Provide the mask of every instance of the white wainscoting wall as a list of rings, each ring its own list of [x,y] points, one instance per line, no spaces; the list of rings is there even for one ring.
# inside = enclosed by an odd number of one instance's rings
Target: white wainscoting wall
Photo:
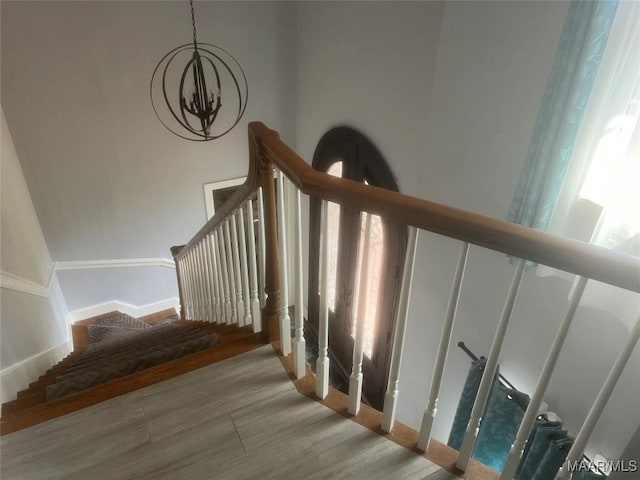
[[[89,294],[84,300],[80,299],[81,306],[70,311],[65,300],[65,295],[73,299],[77,306],[78,301],[73,292],[58,280],[59,275],[74,274],[70,271],[93,275],[90,283],[98,289],[109,288],[98,280],[103,277],[107,285],[111,279],[110,274],[118,271],[112,269],[124,269],[131,276],[131,268],[138,273],[150,269],[161,272],[165,269],[175,270],[173,259],[163,258],[135,258],[131,259],[119,259],[51,262],[45,285],[2,270],[0,275],[3,301],[3,333],[10,337],[12,328],[18,326],[8,323],[12,321],[20,321],[22,327],[34,330],[31,334],[36,345],[40,334],[49,335],[39,330],[45,327],[36,325],[29,327],[31,319],[21,318],[26,309],[28,317],[46,316],[45,322],[53,322],[49,329],[55,332],[54,337],[62,340],[42,350],[27,357],[5,366],[13,358],[20,358],[22,352],[35,349],[24,342],[2,347],[15,349],[14,355],[5,355],[0,375],[0,403],[15,399],[17,392],[26,388],[49,368],[72,351],[72,340],[70,325],[80,320],[116,310],[135,317],[139,317],[170,308],[180,311],[179,299],[176,294],[166,294],[172,291],[171,286],[167,289],[161,289],[162,298],[149,301],[131,301],[131,298],[123,299],[117,296],[110,300],[93,303]],[[170,283],[173,276],[172,271],[164,283]],[[150,281],[145,283],[154,284]]]
[[[67,323],[67,310],[64,298],[52,264],[48,277],[47,284],[40,284],[8,272],[1,272],[2,304],[3,334],[12,339],[11,344],[3,344],[3,349],[11,350],[3,356],[3,367],[0,371],[0,403],[15,399],[16,393],[27,387],[49,368],[67,355],[72,349],[70,329]],[[37,352],[5,367],[12,358],[19,358],[28,351]],[[16,330],[23,331],[22,335],[13,335]],[[27,336],[24,331],[31,331]]]

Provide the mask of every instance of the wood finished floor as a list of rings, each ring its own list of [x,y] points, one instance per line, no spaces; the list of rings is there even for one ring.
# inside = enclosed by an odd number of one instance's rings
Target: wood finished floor
[[[457,478],[426,459],[370,431],[297,392],[271,347],[267,345],[247,353],[0,438],[0,476],[3,480],[78,479],[174,479],[178,480],[219,479],[401,479],[448,480]]]

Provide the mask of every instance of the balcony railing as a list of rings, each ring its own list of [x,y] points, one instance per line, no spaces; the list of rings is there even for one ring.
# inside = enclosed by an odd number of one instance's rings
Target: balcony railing
[[[399,391],[399,374],[412,287],[413,268],[419,231],[426,230],[461,242],[459,258],[450,294],[417,446],[423,452],[429,444],[467,263],[471,244],[504,253],[518,259],[490,351],[457,461],[457,468],[465,470],[469,462],[521,284],[527,260],[578,275],[579,279],[564,313],[501,475],[501,480],[511,480],[515,473],[587,282],[595,280],[638,293],[640,289],[640,257],[616,252],[480,215],[316,171],[280,140],[278,134],[261,123],[249,124],[250,163],[247,180],[184,247],[174,249],[183,316],[190,319],[215,319],[238,325],[253,325],[254,331],[263,331],[267,340],[277,340],[283,356],[293,353],[295,373],[298,378],[306,374],[302,308],[295,308],[295,336],[291,339],[291,321],[287,308],[289,304],[288,277],[293,277],[295,306],[303,305],[303,287],[309,284],[302,254],[301,194],[322,200],[320,287],[319,355],[316,367],[316,395],[325,399],[329,390],[328,324],[329,320],[327,205],[332,202],[408,225],[409,233],[381,428],[388,433],[393,428]],[[567,467],[579,460],[611,394],[640,336],[640,319],[637,320],[625,344],[620,346],[619,355],[592,406],[557,477],[561,480],[569,479],[572,474]],[[362,392],[364,327],[361,320],[356,327],[349,391],[349,413],[355,414],[360,410]],[[285,183],[295,188],[292,210],[285,203]],[[287,245],[287,221],[293,221],[293,245]],[[364,262],[361,274],[366,280],[368,262]],[[284,213],[288,211],[295,212],[291,220]],[[287,255],[288,248],[292,248],[295,255]],[[288,258],[294,258],[294,265],[288,265]]]

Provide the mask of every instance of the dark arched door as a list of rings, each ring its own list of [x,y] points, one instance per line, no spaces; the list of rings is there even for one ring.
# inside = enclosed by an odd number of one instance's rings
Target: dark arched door
[[[329,202],[328,210],[329,270],[328,290],[329,312],[329,352],[333,366],[345,378],[350,374],[353,352],[356,318],[363,314],[365,318],[365,332],[363,374],[363,393],[366,401],[378,409],[382,408],[391,353],[391,343],[400,285],[402,264],[407,240],[406,227],[376,215],[372,216],[370,238],[364,239],[365,217],[360,211]],[[397,185],[388,166],[377,149],[364,135],[348,127],[336,127],[327,132],[317,145],[313,160],[313,168],[334,175],[396,191]],[[312,197],[310,207],[310,266],[309,303],[311,324],[317,328],[319,303],[320,201]],[[361,266],[366,261],[369,265],[369,275],[362,286],[360,277]],[[363,295],[366,300],[364,312],[358,312],[359,299]],[[370,244],[368,259],[362,258],[365,240]]]

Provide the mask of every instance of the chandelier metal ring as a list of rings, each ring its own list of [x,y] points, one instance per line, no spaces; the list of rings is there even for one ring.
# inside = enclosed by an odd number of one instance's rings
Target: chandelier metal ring
[[[165,54],[154,69],[150,84],[150,94],[153,110],[162,125],[174,134],[184,139],[194,141],[209,141],[222,137],[237,125],[245,112],[248,96],[248,85],[244,71],[236,59],[227,51],[215,45],[206,43],[189,43],[177,47]],[[237,104],[235,118],[225,111],[227,123],[221,132],[213,133],[209,129],[217,118],[222,105],[221,100],[222,86],[221,75],[231,79],[229,83],[234,84],[230,91],[235,91]],[[167,77],[173,70],[174,64],[179,54],[190,53],[191,57],[179,76],[179,89],[176,102],[167,94]],[[191,97],[191,102],[187,102],[185,92],[185,81],[191,71],[193,75],[193,91]],[[163,118],[158,106],[158,99],[154,98],[154,89],[156,93],[160,87],[168,114]],[[207,88],[204,71],[207,64],[215,79],[215,83],[210,93]],[[187,114],[200,121],[200,128],[192,126]],[[179,131],[178,127],[185,129],[191,136]]]

